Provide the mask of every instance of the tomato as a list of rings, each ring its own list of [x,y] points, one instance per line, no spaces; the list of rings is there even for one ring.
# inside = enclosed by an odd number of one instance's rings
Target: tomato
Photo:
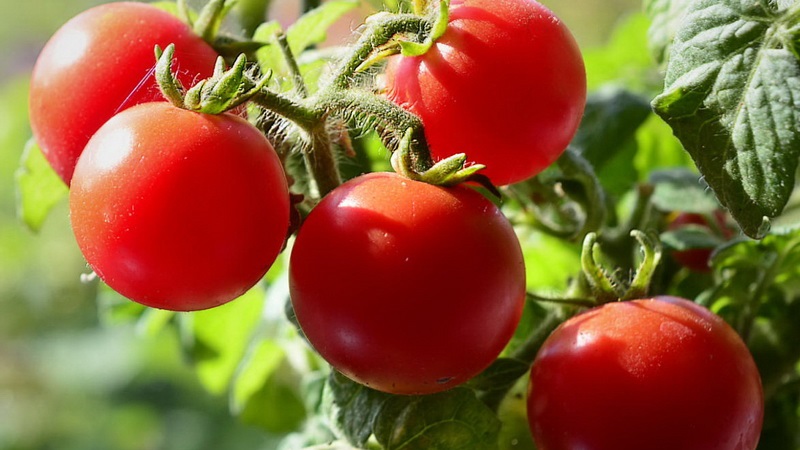
[[[736,332],[720,318],[697,304],[676,297],[657,297],[650,299],[606,304],[570,319],[556,329],[541,348],[532,367],[528,400],[528,412],[532,433],[540,450],[578,449],[593,450],[705,450],[756,449],[763,418],[763,396],[759,373],[747,348]]]
[[[75,169],[70,195],[71,222],[78,244],[89,264],[108,285],[126,297],[152,307],[181,311],[205,309],[233,300],[258,282],[275,260],[284,243],[289,223],[289,197],[287,183],[280,160],[267,139],[244,119],[227,113],[215,116],[181,110],[164,101],[138,105],[120,113],[102,126],[89,142]]]
[[[171,43],[175,43],[178,78],[185,86],[191,86],[197,79],[206,78],[212,75],[217,53],[184,23],[168,13],[148,4],[129,2],[120,2],[96,6],[76,16],[59,29],[42,50],[33,69],[29,98],[30,120],[34,136],[45,156],[59,176],[69,185],[77,159],[90,138],[107,120],[120,111],[140,103],[163,100],[152,73],[155,66],[154,45],[164,48]]]
[[[554,162],[565,149],[574,135],[581,119],[586,99],[586,82],[584,65],[577,44],[567,28],[551,11],[533,0],[452,0],[447,30],[424,55],[412,57],[396,56],[391,58],[386,70],[387,97],[421,118],[432,155],[436,161],[458,153],[466,153],[469,161],[486,165],[484,172],[496,185],[506,185],[532,177]]]
[[[668,230],[676,230],[688,225],[696,225],[710,229],[711,234],[720,238],[720,243],[733,237],[735,232],[727,225],[725,215],[722,211],[718,210],[713,213],[714,226],[711,227],[706,216],[701,214],[684,212],[678,214],[668,225]],[[692,271],[702,273],[710,272],[709,261],[714,248],[691,248],[686,250],[673,251],[672,256],[680,265]]]
[[[347,182],[330,193],[312,211],[298,233],[290,258],[290,293],[299,324],[312,345],[334,367],[353,380],[382,391],[399,394],[424,394],[446,390],[468,380],[492,363],[510,339],[520,318],[526,292],[524,262],[518,240],[509,222],[495,205],[477,192],[465,186],[446,188],[413,181],[392,173],[370,173]]]

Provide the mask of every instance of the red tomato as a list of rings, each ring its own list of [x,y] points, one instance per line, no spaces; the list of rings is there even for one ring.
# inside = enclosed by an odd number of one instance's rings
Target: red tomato
[[[551,11],[533,0],[452,0],[448,28],[425,55],[414,57],[393,56],[387,68],[387,92],[390,99],[421,118],[434,160],[465,152],[470,161],[487,165],[484,173],[497,185],[511,184],[536,175],[556,160],[574,136],[582,116],[586,95],[585,69],[579,49],[568,29]]]
[[[653,299],[611,303],[574,317],[557,328],[541,348],[532,368],[528,401],[529,423],[539,450],[581,449],[590,450],[752,450],[756,448],[763,420],[763,397],[760,377],[751,354],[736,332],[720,318],[697,304],[676,297],[658,297]]]
[[[692,271],[703,273],[710,272],[709,261],[714,248],[691,248],[691,249],[672,252],[672,257],[682,266]],[[670,223],[668,227],[669,230],[676,230],[687,225],[699,225],[710,229],[708,220],[705,215],[694,213],[679,213]],[[726,220],[725,213],[721,211],[715,211],[714,216],[715,226],[712,233],[718,236],[721,241],[731,239],[735,232],[727,225]]]
[[[71,221],[78,244],[89,264],[108,285],[126,297],[152,307],[174,310],[197,310],[213,307],[238,297],[260,280],[282,249],[289,223],[289,193],[281,163],[271,145],[259,131],[245,120],[230,114],[214,116],[187,111],[162,102],[141,104],[120,113],[105,124],[89,142],[76,167],[70,194]]]
[[[173,42],[176,47],[176,66],[179,71],[178,78],[185,86],[191,86],[197,79],[206,78],[212,75],[217,53],[184,23],[168,13],[148,4],[129,2],[121,2],[97,6],[76,16],[59,29],[42,50],[33,69],[29,99],[30,119],[34,137],[48,160],[60,177],[69,185],[76,162],[89,139],[107,120],[120,111],[140,103],[164,100],[157,86],[153,73],[155,65],[154,46],[159,45],[163,48]]]
[[[299,231],[290,259],[290,290],[296,316],[309,341],[332,366],[354,380],[378,390],[400,394],[424,394],[446,390],[468,380],[488,366],[508,343],[520,318],[526,292],[524,263],[519,242],[510,224],[497,207],[476,191],[464,186],[445,188],[406,179],[393,173],[374,173],[355,178],[331,192],[314,208]]]

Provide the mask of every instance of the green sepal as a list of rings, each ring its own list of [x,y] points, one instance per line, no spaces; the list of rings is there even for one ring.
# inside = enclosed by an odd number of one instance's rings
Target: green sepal
[[[425,40],[421,43],[401,40],[398,42],[400,49],[400,53],[404,56],[409,57],[420,56],[426,53],[432,47],[436,40],[442,36],[446,31],[449,19],[449,0],[440,0],[439,5],[438,12],[434,21],[431,32]]]
[[[630,235],[636,239],[643,253],[643,258],[636,271],[631,282],[621,300],[632,300],[646,297],[648,293],[651,282],[656,269],[661,260],[662,254],[662,246],[657,236],[637,230],[632,230]]]
[[[172,65],[175,48],[174,44],[170,44],[167,48],[163,50],[157,45],[155,47],[155,53],[157,60],[155,71],[155,75],[157,83],[164,97],[174,105],[180,108],[184,108],[185,102],[183,93],[183,88],[180,82],[172,73]]]
[[[440,186],[453,186],[476,178],[479,171],[486,167],[481,164],[475,164],[465,167],[467,160],[466,154],[462,153],[440,160],[424,171],[415,170],[414,155],[411,149],[414,133],[413,128],[409,128],[401,140],[397,150],[392,154],[391,161],[392,166],[397,173],[413,180]],[[487,187],[491,192],[499,197],[499,191],[484,179],[476,180]]]

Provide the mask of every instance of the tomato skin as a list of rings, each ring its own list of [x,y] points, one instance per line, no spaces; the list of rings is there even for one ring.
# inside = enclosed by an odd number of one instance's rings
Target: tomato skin
[[[387,97],[421,118],[432,155],[436,161],[457,153],[466,153],[468,161],[487,165],[483,172],[497,185],[511,184],[534,176],[555,161],[563,152],[574,135],[582,117],[586,96],[586,81],[584,65],[578,46],[566,26],[546,8],[533,0],[454,0],[451,4],[448,28],[427,53],[414,57],[395,56],[391,58],[386,70]]]
[[[170,14],[149,4],[130,2],[119,2],[101,5],[87,10],[70,20],[57,31],[42,50],[33,69],[29,98],[30,120],[34,137],[49,162],[65,183],[69,185],[76,162],[89,139],[107,120],[120,111],[137,104],[154,101],[164,101],[152,72],[155,66],[154,45],[160,45],[162,49],[174,42],[178,79],[186,86],[192,86],[196,80],[212,76],[217,53],[185,24]]]
[[[634,450],[705,450],[756,449],[763,418],[763,395],[759,373],[747,348],[735,331],[720,318],[697,304],[676,297],[657,297],[653,299],[611,303],[571,318],[554,331],[540,350],[532,367],[528,400],[528,413],[532,432],[539,449]]]
[[[214,116],[183,110],[163,102],[138,105],[120,113],[104,125],[89,142],[76,167],[70,194],[71,221],[78,244],[89,264],[108,285],[126,297],[152,307],[182,311],[206,309],[234,299],[258,282],[278,256],[285,239],[289,222],[289,193],[281,163],[271,145],[259,131],[242,118],[229,114]]]
[[[525,269],[519,242],[509,222],[495,205],[474,190],[463,186],[444,188],[406,179],[393,173],[373,173],[351,180],[330,193],[313,209],[297,235],[290,261],[290,292],[298,321],[312,345],[334,367],[347,376],[374,389],[397,394],[425,394],[446,390],[468,380],[492,363],[510,339],[519,321],[525,297]]]

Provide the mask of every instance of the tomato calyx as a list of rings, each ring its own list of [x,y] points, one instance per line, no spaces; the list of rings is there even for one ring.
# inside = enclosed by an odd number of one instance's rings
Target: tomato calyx
[[[423,55],[432,47],[436,40],[442,36],[446,31],[449,19],[449,10],[450,0],[440,0],[436,9],[429,19],[432,22],[431,31],[421,43],[402,39],[398,40],[399,49],[399,53],[406,57],[419,56]],[[424,11],[425,7],[423,5],[418,12]]]
[[[223,57],[218,58],[212,77],[200,81],[187,90],[181,84],[173,73],[172,68],[175,48],[172,44],[162,51],[158,46],[154,51],[158,60],[156,67],[156,79],[165,97],[175,106],[183,109],[210,114],[219,114],[240,106],[262,91],[271,78],[272,73],[268,72],[257,81],[253,81],[246,73],[247,65],[247,60],[244,54],[238,57],[232,67],[226,70]]]
[[[583,274],[597,305],[619,300],[630,300],[646,296],[653,276],[662,256],[661,244],[658,238],[639,230],[632,230],[630,234],[637,242],[642,252],[641,261],[632,276],[627,280],[621,278],[619,274],[609,271],[598,262],[598,257],[601,250],[597,240],[597,233],[589,233],[584,240],[582,249],[581,262]]]
[[[402,139],[397,150],[393,152],[391,159],[392,168],[399,174],[414,181],[419,181],[438,186],[453,186],[467,182],[476,182],[485,188],[498,199],[503,196],[488,178],[478,172],[486,167],[481,164],[466,165],[467,157],[465,153],[456,154],[435,163],[424,169],[419,170],[419,155],[414,152],[413,146],[415,132],[414,128],[409,128]]]

